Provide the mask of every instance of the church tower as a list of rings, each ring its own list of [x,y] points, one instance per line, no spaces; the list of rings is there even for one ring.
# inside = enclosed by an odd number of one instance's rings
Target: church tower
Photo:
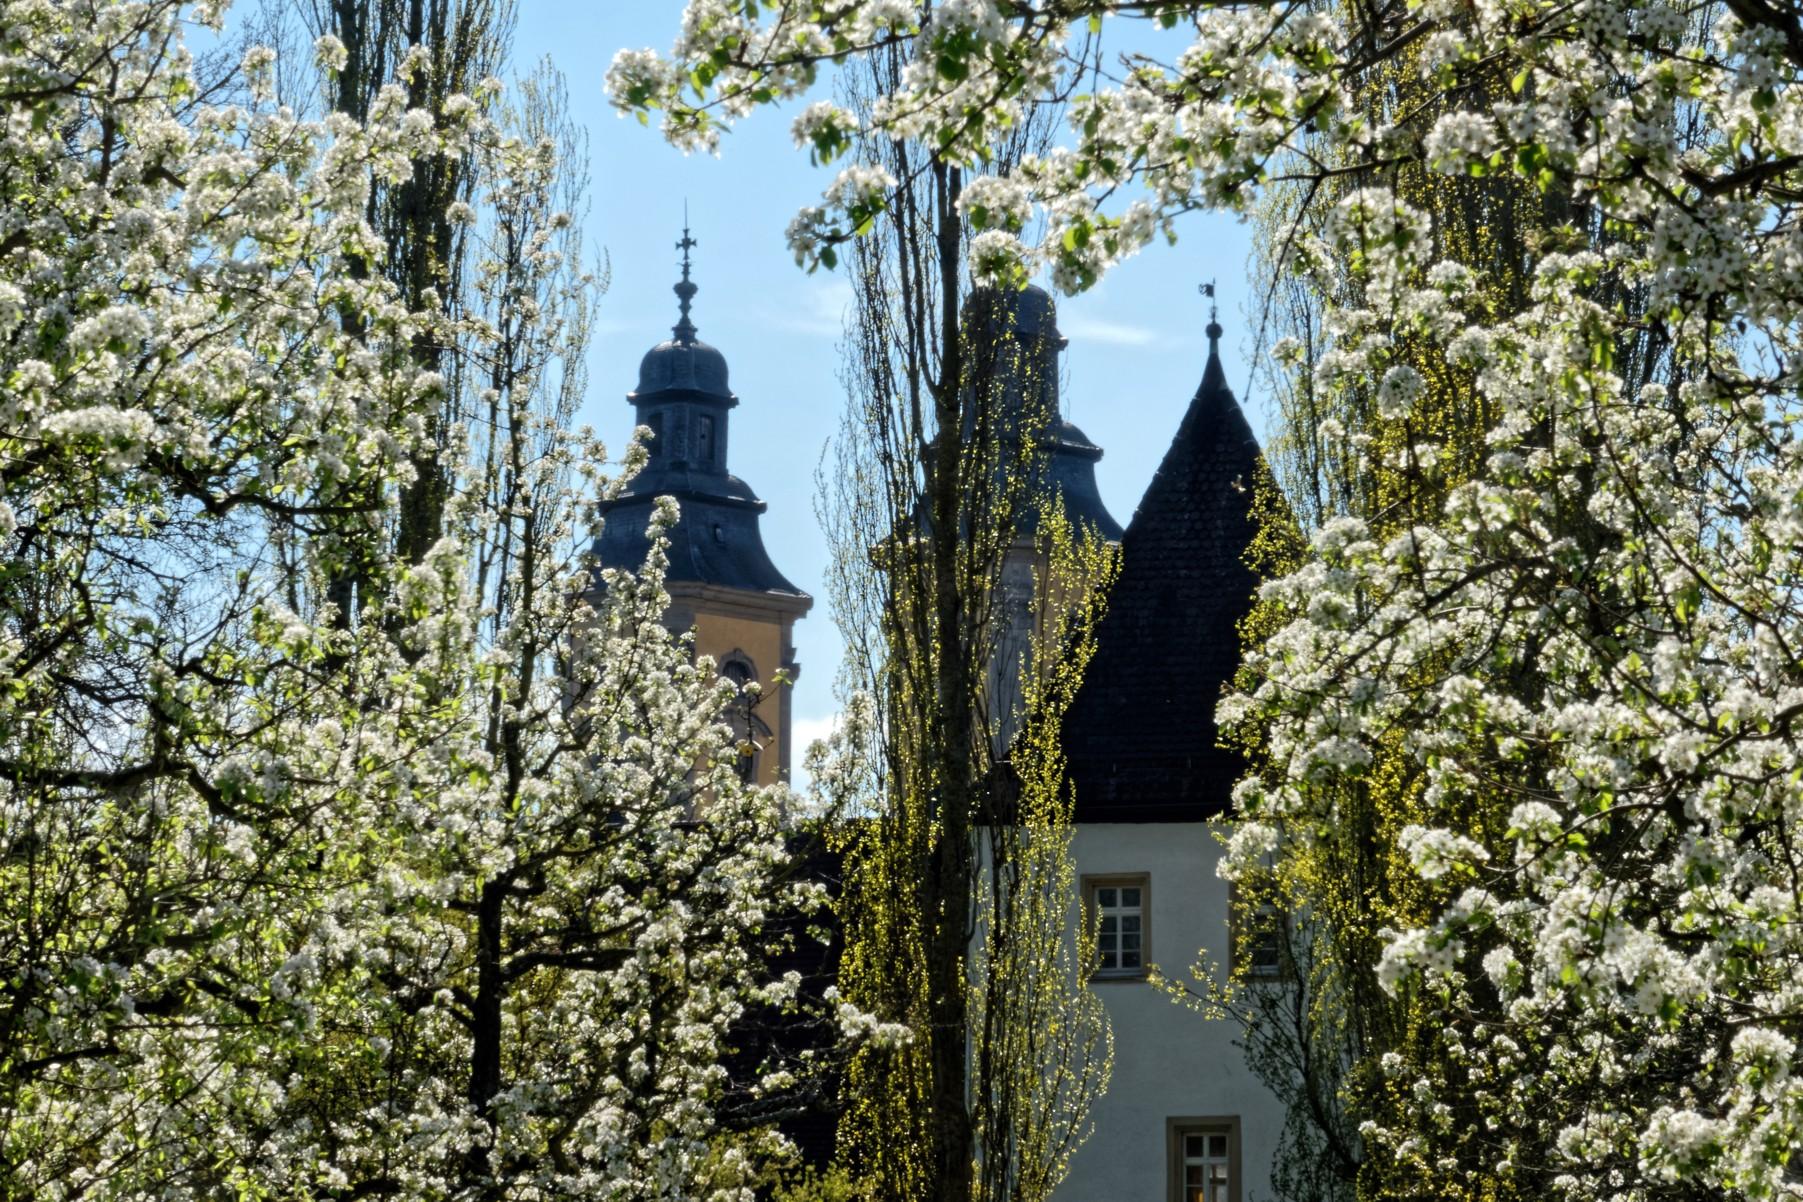
[[[648,464],[609,508],[596,551],[601,566],[637,570],[649,549],[645,533],[657,496],[675,497],[681,517],[671,532],[666,586],[672,601],[665,623],[675,631],[694,630],[696,653],[713,657],[722,675],[741,685],[758,682],[762,695],[727,714],[749,751],[739,766],[744,778],[763,785],[791,779],[791,690],[775,681],[779,672],[792,681],[799,673],[792,642],[793,623],[811,609],[812,599],[777,571],[763,544],[758,520],[767,507],[746,483],[728,471],[730,413],[740,403],[728,386],[728,366],[722,352],[698,339],[690,308],[699,287],[691,281],[690,250],[698,244],[684,227],[680,281],[674,286],[680,315],[671,338],[651,348],[641,360],[637,388],[626,397],[636,410],[637,423],[652,430]]]

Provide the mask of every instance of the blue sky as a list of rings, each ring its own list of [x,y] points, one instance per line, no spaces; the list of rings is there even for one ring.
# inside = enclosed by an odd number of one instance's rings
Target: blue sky
[[[833,690],[842,648],[820,586],[828,549],[814,514],[815,470],[841,411],[839,331],[851,291],[843,274],[799,270],[784,245],[783,231],[799,206],[813,202],[834,171],[812,167],[788,137],[793,110],[762,110],[725,137],[719,157],[681,154],[635,120],[616,116],[604,97],[603,75],[617,49],[651,47],[667,51],[678,32],[682,0],[520,0],[513,69],[521,74],[547,55],[568,76],[572,117],[590,133],[591,210],[585,224],[590,245],[608,256],[612,285],[601,303],[589,361],[590,395],[579,417],[618,449],[631,432],[633,412],[624,395],[635,386],[639,359],[676,321],[675,283],[685,200],[696,240],[694,317],[702,338],[724,351],[741,404],[732,415],[731,468],[768,502],[763,537],[779,569],[818,601],[797,629],[796,751],[826,732],[838,708]],[[1238,395],[1246,403],[1251,332],[1244,315],[1255,298],[1247,276],[1248,230],[1231,216],[1198,213],[1180,221],[1178,246],[1159,245],[1118,267],[1088,294],[1059,301],[1059,325],[1070,341],[1062,366],[1064,411],[1106,452],[1097,470],[1102,496],[1124,525],[1168,446],[1204,366],[1207,311],[1196,284],[1213,278],[1220,286],[1225,367]],[[1111,23],[1109,49],[1164,51],[1180,45],[1181,30],[1163,36]],[[1255,396],[1246,408],[1256,430],[1263,431],[1266,413]]]
[[[726,354],[740,405],[732,415],[731,467],[768,502],[763,535],[777,567],[818,601],[795,635],[802,674],[796,687],[797,753],[831,723],[840,644],[820,586],[828,549],[814,514],[815,470],[841,409],[839,331],[851,290],[842,273],[803,273],[784,246],[783,230],[798,207],[813,202],[833,171],[813,168],[789,140],[790,108],[760,111],[725,138],[719,156],[683,155],[635,120],[618,118],[605,99],[602,77],[615,52],[623,47],[669,49],[679,27],[680,0],[522,0],[514,63],[520,71],[547,54],[569,78],[572,114],[590,133],[592,189],[587,235],[610,259],[612,284],[600,307],[589,369],[590,397],[580,417],[617,448],[631,431],[632,411],[624,396],[635,385],[638,360],[676,321],[677,250],[685,199],[696,240],[694,317],[702,337]],[[1088,295],[1059,300],[1059,322],[1070,343],[1063,363],[1065,414],[1106,450],[1097,472],[1102,496],[1125,525],[1166,449],[1203,369],[1207,311],[1196,284],[1214,278],[1221,288],[1224,366],[1242,402],[1247,399],[1248,229],[1228,215],[1198,214],[1182,221],[1176,247],[1159,244],[1119,267]],[[1253,398],[1247,410],[1257,430],[1265,426],[1262,406]]]

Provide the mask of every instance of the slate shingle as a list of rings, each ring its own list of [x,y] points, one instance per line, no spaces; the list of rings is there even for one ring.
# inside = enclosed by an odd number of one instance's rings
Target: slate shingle
[[[1078,822],[1193,821],[1222,813],[1243,764],[1237,754],[1218,747],[1213,710],[1239,662],[1237,622],[1249,610],[1256,582],[1243,557],[1252,537],[1252,484],[1261,451],[1228,384],[1218,356],[1219,325],[1209,324],[1210,351],[1204,375],[1163,460],[1122,537],[1122,567],[1097,634],[1097,649],[1063,728]]]

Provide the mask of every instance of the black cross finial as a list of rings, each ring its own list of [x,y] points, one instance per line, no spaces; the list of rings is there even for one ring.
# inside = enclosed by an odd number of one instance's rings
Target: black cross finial
[[[691,265],[689,251],[698,245],[698,241],[691,237],[685,218],[685,224],[683,232],[683,237],[676,245],[683,253],[682,265],[683,279],[688,280]]]
[[[683,237],[675,246],[682,252],[681,281],[673,288],[679,297],[680,318],[673,331],[678,341],[687,343],[694,341],[696,329],[690,317],[691,300],[698,289],[690,280],[691,261],[689,251],[699,244],[691,235],[688,223],[687,206],[685,200]]]

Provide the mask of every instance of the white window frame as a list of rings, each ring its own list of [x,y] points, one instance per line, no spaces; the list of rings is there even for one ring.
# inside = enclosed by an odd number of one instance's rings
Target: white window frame
[[[1240,1120],[1238,1116],[1182,1117],[1167,1118],[1168,1178],[1168,1202],[1241,1202],[1242,1163],[1240,1141]],[[1189,1171],[1193,1166],[1205,1170],[1218,1164],[1225,1167],[1225,1188],[1197,1199],[1188,1181]],[[1203,1157],[1191,1158],[1187,1140],[1193,1137],[1224,1140],[1225,1156],[1215,1156],[1213,1148],[1205,1146]]]
[[[1137,888],[1139,892],[1138,918],[1139,938],[1139,965],[1132,967],[1118,967],[1119,940],[1122,933],[1118,920],[1115,931],[1117,967],[1103,967],[1099,947],[1092,948],[1090,952],[1095,958],[1092,980],[1143,980],[1149,972],[1151,915],[1150,878],[1148,873],[1115,874],[1084,875],[1081,880],[1084,906],[1085,931],[1094,930],[1099,941],[1101,934],[1101,919],[1106,916],[1098,899],[1098,891],[1105,889]],[[1117,920],[1128,916],[1119,901],[1113,908]]]

